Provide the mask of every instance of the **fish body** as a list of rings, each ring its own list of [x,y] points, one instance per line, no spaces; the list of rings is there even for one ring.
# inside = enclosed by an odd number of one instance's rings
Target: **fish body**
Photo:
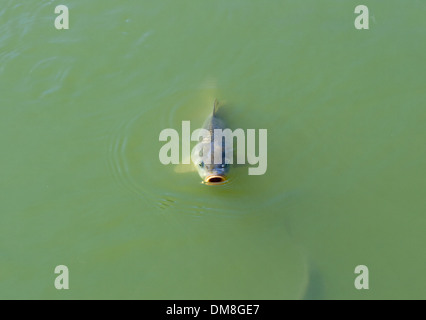
[[[225,122],[217,114],[218,101],[216,100],[214,104],[212,115],[208,117],[203,126],[206,133],[201,142],[200,142],[203,152],[203,156],[195,155],[194,163],[203,182],[208,185],[226,183],[232,160],[229,156],[232,156],[232,146],[226,145],[226,140],[219,137],[215,137],[215,130],[218,129],[222,130],[226,129]],[[214,162],[214,156],[215,152],[222,157],[219,161]]]

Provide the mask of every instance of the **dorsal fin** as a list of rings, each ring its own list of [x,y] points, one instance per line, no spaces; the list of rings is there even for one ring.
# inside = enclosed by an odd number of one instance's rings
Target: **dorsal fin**
[[[214,103],[213,112],[213,117],[216,113],[218,108],[219,103],[217,99],[215,99]]]

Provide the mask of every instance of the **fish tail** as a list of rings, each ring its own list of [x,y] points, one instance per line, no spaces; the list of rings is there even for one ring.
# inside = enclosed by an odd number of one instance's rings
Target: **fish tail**
[[[219,103],[217,99],[215,99],[214,104],[213,111],[213,115],[215,115],[218,109],[218,107]]]

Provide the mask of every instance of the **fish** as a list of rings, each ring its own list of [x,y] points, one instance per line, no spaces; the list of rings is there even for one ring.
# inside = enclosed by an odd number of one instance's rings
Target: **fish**
[[[212,114],[208,117],[204,123],[203,128],[207,134],[205,135],[200,143],[200,147],[203,151],[203,155],[197,154],[193,155],[192,161],[205,185],[216,185],[228,182],[229,173],[231,168],[233,151],[232,150],[232,145],[226,145],[226,139],[219,139],[222,141],[216,141],[215,138],[215,129],[219,129],[223,130],[227,128],[225,122],[218,114],[218,107],[219,103],[217,98],[214,103]],[[221,156],[221,161],[216,161],[220,163],[214,163],[214,157],[215,151],[220,152]]]

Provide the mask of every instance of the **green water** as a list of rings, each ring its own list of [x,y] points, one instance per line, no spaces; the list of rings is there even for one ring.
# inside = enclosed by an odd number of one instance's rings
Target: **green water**
[[[0,298],[61,299],[317,299],[426,298],[425,140],[426,8],[425,1],[285,1],[231,0],[205,1],[22,1],[2,0],[0,11],[0,143],[1,149],[0,210]],[[264,176],[247,176],[247,168],[234,168],[232,182],[222,187],[204,186],[196,173],[176,174],[173,166],[162,166],[157,155],[163,144],[157,140],[162,128],[180,129],[182,120],[190,120],[194,130],[201,125],[210,112],[214,97],[222,101],[231,128],[268,129],[268,170]],[[370,30],[354,30],[354,7],[360,3],[370,6]],[[54,8],[63,3],[70,9],[70,30],[54,29]],[[70,270],[70,290],[56,290],[54,268],[64,263]],[[370,272],[370,289],[358,291],[354,286],[356,265],[367,265]]]

